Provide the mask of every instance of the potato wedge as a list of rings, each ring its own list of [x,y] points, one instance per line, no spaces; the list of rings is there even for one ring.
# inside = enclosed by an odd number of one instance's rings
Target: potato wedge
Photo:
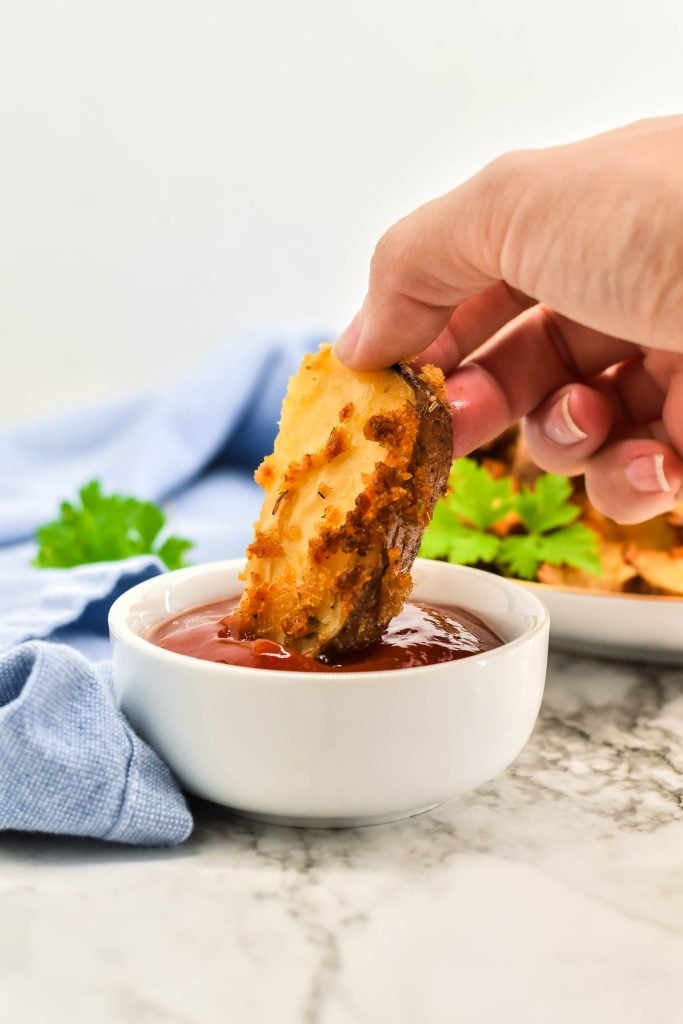
[[[626,557],[648,586],[658,593],[679,596],[683,595],[683,548],[676,548],[670,551],[661,551],[642,549],[633,544],[627,548]]]
[[[623,544],[612,541],[600,541],[600,552],[602,570],[601,575],[597,577],[579,569],[568,566],[558,566],[545,563],[540,566],[537,577],[540,582],[553,586],[565,586],[581,588],[587,591],[601,592],[608,591],[616,593],[623,592],[627,584],[637,576],[637,570],[625,560]]]
[[[269,638],[303,654],[332,656],[361,647],[377,639],[401,608],[411,586],[410,570],[436,501],[445,491],[452,458],[451,417],[444,396],[442,371],[428,366],[418,375],[402,364],[383,371],[359,373],[346,368],[334,355],[330,346],[322,346],[320,352],[305,357],[297,374],[290,381],[274,449],[257,470],[256,479],[266,493],[253,542],[248,549],[244,591],[239,608],[243,636]]]

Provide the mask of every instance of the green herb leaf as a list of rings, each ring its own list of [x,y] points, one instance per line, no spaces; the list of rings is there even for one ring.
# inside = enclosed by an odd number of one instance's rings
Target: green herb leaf
[[[593,531],[584,525],[575,523],[567,527],[545,534],[531,534],[524,536],[508,536],[502,542],[498,561],[507,574],[526,579],[534,579],[541,563],[545,562],[555,565],[568,565],[582,570],[594,575],[600,575],[601,567],[597,538]]]
[[[525,485],[517,496],[516,509],[528,533],[545,533],[573,522],[580,515],[580,508],[569,501],[572,493],[571,483],[567,477],[548,473],[538,477],[532,489]]]
[[[430,524],[423,537],[419,553],[422,557],[446,559],[456,564],[474,564],[480,562],[490,562],[495,558],[500,542],[496,536],[469,526],[461,522],[452,512],[446,499],[437,504]]]
[[[192,541],[176,536],[169,536],[156,551],[157,555],[165,564],[171,570],[184,567],[186,563],[183,555],[193,547]]]
[[[490,563],[495,561],[501,543],[499,538],[492,534],[459,524],[453,531],[447,555],[449,561],[455,564],[473,565],[479,563]]]
[[[423,535],[419,552],[422,557],[433,559],[446,558],[448,553],[452,531],[457,526],[457,521],[448,508],[444,499],[441,499],[436,505],[430,522]]]
[[[514,507],[514,498],[512,480],[508,477],[495,480],[487,470],[469,458],[461,458],[454,461],[449,478],[449,492],[443,500],[452,512],[469,524],[483,531],[487,531]]]
[[[536,534],[521,536],[508,536],[502,540],[498,561],[505,574],[523,579],[533,579],[536,575],[539,566],[543,560],[540,549],[543,538]]]
[[[542,561],[555,565],[565,564],[584,571],[593,575],[599,576],[602,570],[597,535],[582,523],[576,523],[563,529],[555,531],[542,537],[541,552]]]
[[[166,522],[165,514],[156,504],[131,497],[118,495],[103,495],[99,481],[93,480],[79,490],[80,503],[63,502],[60,507],[60,518],[42,526],[37,530],[38,551],[33,564],[41,568],[66,568],[92,562],[120,560],[134,555],[153,554],[160,558],[170,570],[184,565],[184,554],[193,546],[191,541],[169,535],[159,547],[154,545]]]

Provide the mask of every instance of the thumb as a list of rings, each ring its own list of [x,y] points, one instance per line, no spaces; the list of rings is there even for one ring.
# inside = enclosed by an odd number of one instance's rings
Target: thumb
[[[416,356],[434,341],[447,324],[458,305],[501,279],[501,255],[519,188],[520,154],[509,154],[500,158],[451,192],[422,206],[390,228],[380,240],[372,257],[368,292],[362,309],[336,342],[335,352],[351,368],[361,370],[379,369],[401,359]]]

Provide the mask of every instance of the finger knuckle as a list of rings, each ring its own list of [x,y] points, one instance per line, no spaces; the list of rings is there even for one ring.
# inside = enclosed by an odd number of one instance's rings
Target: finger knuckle
[[[482,173],[487,183],[492,187],[498,189],[524,173],[534,158],[535,151],[531,150],[520,149],[506,152],[498,156],[483,168]]]
[[[409,295],[413,297],[427,300],[425,282],[427,275],[418,258],[419,244],[419,233],[406,219],[396,223],[381,237],[376,246],[370,263],[370,280],[372,288]]]
[[[385,279],[396,262],[398,244],[396,228],[392,227],[382,235],[376,245],[371,260],[370,271],[372,279]]]

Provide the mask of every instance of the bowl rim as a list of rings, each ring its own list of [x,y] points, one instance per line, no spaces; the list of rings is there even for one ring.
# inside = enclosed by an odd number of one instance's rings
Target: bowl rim
[[[488,651],[452,661],[396,669],[359,671],[310,672],[258,668],[213,662],[162,648],[136,633],[125,621],[136,595],[164,579],[207,574],[213,571],[228,571],[243,567],[246,560],[242,557],[204,563],[160,574],[144,580],[125,591],[111,605],[108,616],[110,639],[116,638],[149,657],[156,657],[167,663],[190,663],[195,671],[203,671],[227,677],[226,668],[240,677],[282,682],[303,681],[327,684],[331,681],[350,682],[387,681],[406,678],[407,674],[440,671],[464,671],[459,666],[472,666],[499,657],[527,643],[544,631],[549,631],[550,613],[544,603],[532,592],[519,583],[475,568],[419,558],[415,562],[444,566],[446,570],[460,574],[484,577],[509,593],[522,592],[526,600],[531,599],[537,621],[519,636]]]

